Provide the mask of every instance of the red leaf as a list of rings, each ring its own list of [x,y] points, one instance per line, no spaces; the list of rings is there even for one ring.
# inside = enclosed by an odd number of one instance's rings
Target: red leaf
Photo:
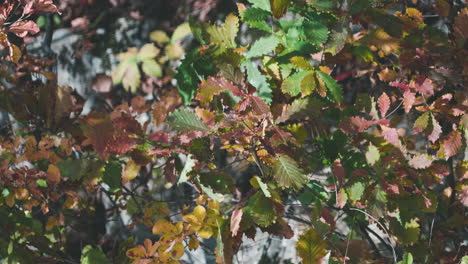
[[[409,162],[409,165],[414,168],[417,169],[424,169],[429,167],[432,163],[432,157],[426,154],[415,155]]]
[[[388,127],[386,126],[381,126],[383,132],[382,133],[385,140],[393,145],[398,145],[398,134],[397,129]]]
[[[415,87],[417,91],[424,95],[433,95],[434,93],[434,87],[432,83],[432,80],[429,79],[421,76],[415,80]]]
[[[124,132],[129,133],[136,134],[141,136],[143,134],[143,130],[140,124],[134,117],[125,114],[112,120],[115,126],[123,130]]]
[[[85,145],[92,144],[95,150],[103,160],[107,160],[109,154],[107,151],[108,141],[112,140],[114,129],[111,121],[108,117],[98,113],[93,112],[83,119],[85,126],[83,126],[83,131],[87,139],[82,143]]]
[[[330,211],[325,208],[322,208],[322,211],[321,216],[325,222],[329,224],[331,228],[332,233],[335,228],[336,224],[336,223],[333,216],[331,215]]]
[[[22,38],[26,36],[28,33],[33,34],[37,34],[40,30],[36,23],[32,21],[17,21],[10,26],[8,30],[13,33]]]
[[[30,14],[36,12],[46,12],[57,13],[61,14],[58,10],[56,6],[54,5],[52,0],[32,0],[34,1],[29,1],[26,5],[23,11],[24,16],[25,15]]]
[[[154,142],[161,143],[170,143],[169,136],[166,132],[162,131],[158,131],[149,135],[148,139]]]
[[[342,165],[339,159],[338,159],[334,161],[333,168],[333,172],[337,178],[338,181],[340,185],[342,185],[346,174],[345,172],[345,168]]]
[[[432,126],[433,128],[431,133],[428,137],[429,140],[433,143],[439,139],[441,132],[442,134],[442,129],[440,125],[433,115],[431,115],[432,117]]]
[[[268,105],[260,98],[257,96],[249,96],[251,103],[253,109],[257,114],[262,115],[270,113],[270,109]]]
[[[351,118],[342,121],[340,125],[340,129],[350,134],[357,134],[358,132],[362,132],[368,128],[376,123],[375,121],[364,119],[366,118],[358,117],[349,117]]]
[[[242,209],[236,209],[238,210],[234,210],[231,216],[230,228],[232,236],[236,236],[240,227],[240,223],[242,219],[243,212]]]
[[[382,118],[384,118],[390,106],[390,100],[387,94],[384,92],[378,99],[377,103],[379,107],[380,113]]]
[[[405,92],[410,90],[411,88],[412,87],[407,84],[401,82],[393,81],[395,82],[390,82],[389,85],[395,87],[396,87],[404,91]]]
[[[112,154],[124,154],[128,152],[130,150],[137,144],[137,140],[134,138],[129,137],[126,135],[115,135],[113,138],[108,141],[105,151]]]
[[[457,154],[461,148],[462,144],[462,140],[461,133],[458,131],[452,131],[444,141],[443,144],[444,152],[446,160],[447,159]]]
[[[409,90],[408,90],[404,92],[403,97],[403,105],[406,113],[408,113],[411,109],[413,105],[415,102],[415,93],[414,93]]]

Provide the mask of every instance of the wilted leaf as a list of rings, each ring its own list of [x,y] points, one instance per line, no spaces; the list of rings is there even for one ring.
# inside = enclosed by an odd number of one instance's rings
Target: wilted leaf
[[[55,183],[59,183],[61,179],[61,177],[60,170],[55,165],[51,164],[50,164],[47,171],[47,179],[51,182]]]
[[[241,96],[243,95],[237,86],[233,85],[231,81],[229,81],[222,77],[213,77],[209,76],[207,80],[202,80],[199,86],[197,95],[195,99],[200,101],[201,104],[204,105],[212,101],[214,96],[219,94],[224,91],[229,91],[235,96]]]
[[[162,96],[161,96],[160,100],[153,105],[153,119],[157,126],[160,126],[166,119],[169,113],[174,111],[182,102],[181,98],[178,93],[176,89],[172,89],[168,91]]]

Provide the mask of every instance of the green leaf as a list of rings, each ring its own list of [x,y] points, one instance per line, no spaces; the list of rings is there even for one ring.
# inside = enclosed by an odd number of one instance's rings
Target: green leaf
[[[318,21],[305,20],[303,24],[303,28],[305,39],[309,42],[314,45],[319,46],[326,42],[328,38],[329,31],[327,26],[324,24]]]
[[[339,104],[343,101],[343,96],[341,88],[339,84],[331,76],[320,71],[316,71],[317,74],[320,78],[325,84],[327,88],[330,92],[332,95],[335,102]]]
[[[272,32],[271,26],[266,22],[270,14],[269,12],[258,8],[247,8],[241,15],[242,20],[246,23],[252,28],[254,28],[269,32]]]
[[[253,63],[253,62],[248,60],[244,62],[240,67],[244,68],[247,74],[247,79],[251,85],[252,84],[256,89],[257,87],[258,92],[257,92],[259,97],[269,104],[272,102],[272,91],[267,82],[267,78],[263,75],[262,75],[258,69]]]
[[[417,118],[414,124],[413,129],[415,133],[419,133],[426,129],[429,123],[430,111],[426,112]]]
[[[403,259],[402,261],[398,262],[398,264],[413,264],[413,257],[411,253],[408,252],[404,254]],[[463,261],[462,263],[464,263]]]
[[[181,132],[202,131],[210,131],[210,129],[197,117],[195,113],[187,109],[178,109],[170,114],[167,119],[171,128]]]
[[[178,179],[178,184],[185,182],[188,180],[187,174],[191,172],[192,168],[195,166],[195,162],[192,158],[191,154],[190,154],[188,155],[187,155],[185,163],[183,168],[180,174],[179,181]]]
[[[82,250],[81,257],[80,262],[81,260],[81,264],[97,264],[95,263],[104,264],[112,264],[100,248],[94,248],[90,245],[86,245]]]
[[[254,223],[262,227],[267,227],[274,223],[277,217],[274,206],[272,200],[264,196],[262,192],[257,192],[251,197],[250,197],[246,206],[243,210],[244,214],[243,215],[243,222],[249,223]]]
[[[162,69],[160,65],[154,60],[150,59],[151,60],[147,60],[143,61],[142,68],[142,69],[148,76],[155,77],[162,77]]]
[[[121,184],[122,166],[117,162],[110,162],[105,165],[105,168],[103,176],[103,182],[109,185],[111,191],[113,192],[119,189]]]
[[[251,185],[255,187],[256,188],[260,188],[264,195],[269,198],[271,197],[271,193],[269,192],[267,184],[264,183],[260,177],[256,176],[254,176],[250,181]]]
[[[274,51],[279,42],[278,38],[274,35],[270,35],[259,38],[251,47],[250,50],[246,53],[246,57],[249,58],[261,56],[269,53]]]
[[[360,200],[365,190],[365,184],[361,182],[355,182],[350,186],[346,188],[347,194],[348,194],[348,198],[354,202]]]
[[[179,93],[181,96],[185,105],[189,105],[194,97],[199,83],[200,81],[205,79],[209,76],[213,74],[215,69],[210,59],[206,56],[201,55],[197,49],[196,49],[185,55],[187,56],[182,60],[181,64],[178,68],[178,72],[175,76]]]
[[[273,177],[278,183],[280,187],[287,188],[293,187],[294,188],[299,189],[305,184],[307,180],[306,176],[302,170],[293,159],[286,155],[281,155],[277,157],[275,162],[273,165]]]
[[[36,180],[37,185],[40,187],[44,187],[44,188],[48,186],[48,185],[46,181],[42,179],[37,179],[39,180]]]
[[[310,229],[301,235],[296,243],[296,249],[297,253],[302,259],[302,264],[315,264],[322,263],[322,259],[326,256],[327,252],[327,248],[326,243],[319,234],[314,228],[310,228]]]
[[[284,80],[282,84],[281,89],[284,93],[290,94],[291,96],[295,96],[301,93],[301,83],[305,76],[311,72],[312,71],[301,71],[293,74],[288,77]]]
[[[214,192],[223,193],[234,192],[235,190],[234,185],[235,187],[235,183],[231,175],[222,172],[216,171],[209,171],[211,172],[207,172],[199,173],[199,178],[200,183],[211,188]]]
[[[253,6],[254,7],[259,8],[266,11],[270,12],[271,11],[270,2],[269,0],[248,0]]]
[[[199,185],[202,191],[211,199],[215,201],[221,201],[222,197],[222,195],[218,193],[215,193],[212,188],[204,185],[200,183],[199,184]]]
[[[278,19],[282,17],[286,12],[290,2],[290,0],[270,0],[270,4],[272,13],[275,18]]]

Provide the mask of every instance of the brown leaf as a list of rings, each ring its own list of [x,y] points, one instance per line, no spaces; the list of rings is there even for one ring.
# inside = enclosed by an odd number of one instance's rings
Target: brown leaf
[[[169,113],[175,110],[182,102],[181,98],[178,93],[179,92],[175,89],[171,89],[162,96],[159,101],[154,104],[153,107],[153,119],[157,126],[160,126],[166,119]]]
[[[61,179],[61,174],[59,168],[52,164],[49,164],[47,172],[47,177],[48,181],[52,182],[53,183],[59,183]]]
[[[264,115],[270,113],[270,109],[268,105],[262,99],[257,96],[249,96],[249,98],[251,102],[252,109],[259,115]]]
[[[170,141],[169,136],[166,132],[162,131],[158,131],[153,133],[148,136],[148,139],[154,142],[161,143],[169,143]]]
[[[463,39],[467,39],[468,37],[468,9],[464,7],[460,12],[455,19],[455,22],[453,26],[454,35],[458,38]]]
[[[462,144],[462,137],[460,132],[458,131],[452,131],[443,142],[443,145],[445,157],[447,159],[455,155],[460,151]]]

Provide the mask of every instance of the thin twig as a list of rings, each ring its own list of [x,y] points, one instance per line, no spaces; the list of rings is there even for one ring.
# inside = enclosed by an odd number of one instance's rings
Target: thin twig
[[[374,217],[366,212],[362,210],[355,208],[349,208],[349,210],[356,211],[360,212],[364,214],[372,219],[381,227],[388,237],[391,242],[391,238],[385,227]],[[394,259],[394,263],[397,263],[397,258],[395,250],[395,249],[392,244],[391,246]]]
[[[350,232],[348,233],[347,240],[346,248],[344,257],[343,264],[346,264],[346,262],[349,246],[350,238],[351,234],[353,231],[355,220],[355,215],[353,218],[353,223],[352,223]]]

